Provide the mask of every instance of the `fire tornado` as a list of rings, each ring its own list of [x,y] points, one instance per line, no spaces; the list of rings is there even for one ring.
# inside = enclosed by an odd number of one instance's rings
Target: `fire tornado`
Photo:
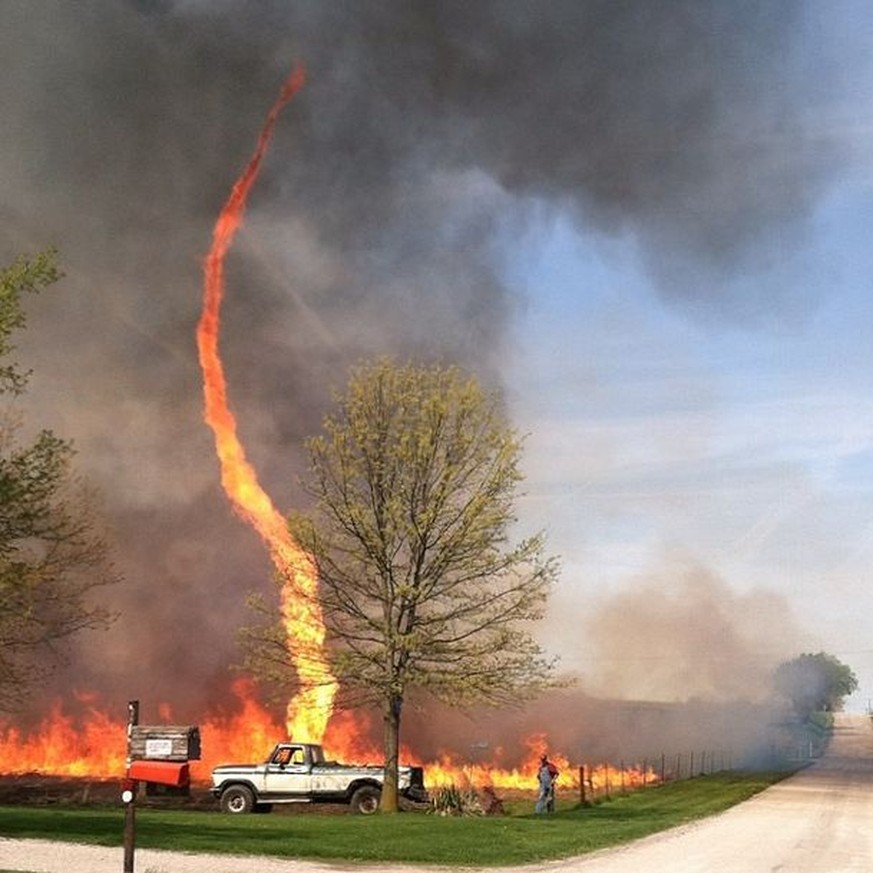
[[[289,649],[300,687],[287,706],[286,724],[289,735],[299,740],[321,741],[331,713],[336,683],[324,656],[324,622],[317,596],[317,576],[312,559],[293,539],[282,516],[263,489],[238,437],[236,420],[228,405],[226,380],[219,350],[220,307],[224,293],[224,259],[241,224],[248,196],[255,182],[281,112],[304,84],[303,67],[296,67],[284,82],[260,132],[256,148],[246,167],[235,183],[214,227],[211,247],[204,261],[204,290],[202,314],[197,329],[198,355],[203,374],[205,406],[204,417],[214,434],[223,487],[235,511],[257,531],[267,547],[282,583],[281,604]]]

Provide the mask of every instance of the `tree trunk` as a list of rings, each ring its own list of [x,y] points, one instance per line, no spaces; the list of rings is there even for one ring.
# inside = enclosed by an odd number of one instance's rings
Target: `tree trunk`
[[[381,799],[380,810],[385,813],[395,813],[399,810],[398,801],[398,773],[399,751],[400,721],[402,705],[402,698],[398,695],[392,695],[387,702],[384,717],[384,741],[385,775]]]

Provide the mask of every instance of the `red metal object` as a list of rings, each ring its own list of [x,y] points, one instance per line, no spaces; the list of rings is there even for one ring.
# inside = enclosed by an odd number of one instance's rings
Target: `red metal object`
[[[131,779],[176,787],[187,787],[190,783],[189,764],[165,761],[143,760],[132,761],[127,775]]]

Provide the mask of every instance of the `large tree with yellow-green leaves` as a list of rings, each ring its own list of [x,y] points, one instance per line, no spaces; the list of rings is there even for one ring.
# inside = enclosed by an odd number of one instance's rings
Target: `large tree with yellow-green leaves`
[[[387,358],[354,369],[345,393],[337,396],[335,410],[324,419],[322,434],[307,442],[310,464],[304,487],[313,500],[313,512],[292,518],[292,533],[314,558],[319,578],[319,595],[327,629],[331,665],[346,695],[379,708],[383,716],[386,777],[381,800],[382,811],[396,811],[398,754],[403,702],[411,690],[423,691],[451,704],[514,702],[554,683],[554,662],[545,656],[531,634],[531,625],[541,618],[557,573],[557,560],[546,556],[542,533],[517,539],[515,507],[521,476],[522,439],[508,422],[500,395],[484,391],[476,380],[455,367],[400,365]],[[285,641],[277,625],[272,655],[260,660],[274,665]]]
[[[73,445],[44,429],[31,440],[21,440],[22,414],[17,402],[26,389],[29,374],[13,359],[13,335],[27,326],[22,296],[42,290],[60,277],[54,252],[47,251],[30,258],[21,257],[0,270],[0,395],[6,400],[0,413],[0,709],[8,709],[29,694],[39,679],[63,657],[63,642],[78,631],[105,626],[112,618],[109,610],[94,597],[101,587],[117,581],[95,510],[93,495],[72,470]]]

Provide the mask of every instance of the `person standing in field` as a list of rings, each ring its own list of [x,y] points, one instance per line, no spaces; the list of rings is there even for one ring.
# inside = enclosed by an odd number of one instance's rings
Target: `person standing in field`
[[[558,774],[558,768],[549,760],[547,755],[543,754],[540,760],[540,765],[538,771],[538,785],[539,791],[535,809],[535,813],[553,812],[555,808],[555,784]]]

